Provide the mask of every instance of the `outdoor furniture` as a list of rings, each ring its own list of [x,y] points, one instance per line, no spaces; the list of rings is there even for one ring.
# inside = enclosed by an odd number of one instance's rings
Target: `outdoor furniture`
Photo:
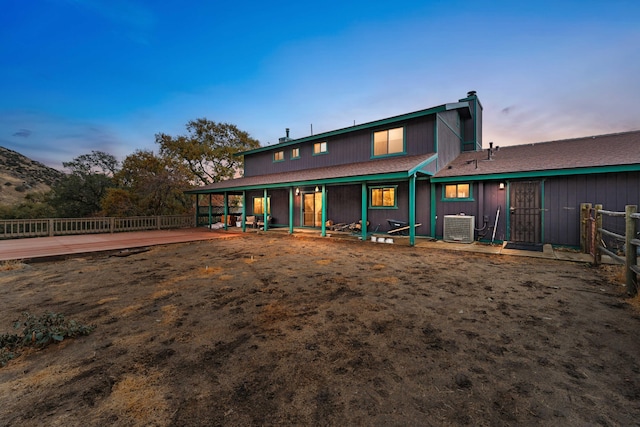
[[[257,227],[260,228],[264,228],[264,215],[259,215],[255,217],[257,218]],[[269,214],[267,217],[267,224],[270,223],[270,222],[272,218]]]
[[[256,225],[256,217],[254,216],[247,216],[245,220],[246,227],[247,226],[255,227]]]

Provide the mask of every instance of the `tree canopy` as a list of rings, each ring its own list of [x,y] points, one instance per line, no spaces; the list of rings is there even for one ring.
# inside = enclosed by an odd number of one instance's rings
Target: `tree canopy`
[[[161,133],[156,135],[156,142],[160,147],[160,154],[184,165],[189,172],[192,183],[196,185],[213,183],[232,178],[240,172],[243,166],[243,159],[234,155],[240,152],[260,147],[259,141],[250,137],[248,133],[240,130],[233,124],[212,122],[203,117],[186,123],[187,135],[174,137]]]
[[[107,189],[114,186],[113,175],[117,172],[119,163],[113,155],[100,151],[93,151],[89,154],[83,154],[68,162],[64,162],[63,166],[71,172],[52,188],[51,204],[55,209],[59,217],[83,217],[97,214],[101,209],[101,200],[105,196]]]
[[[105,214],[119,216],[142,215],[160,215],[181,214],[187,212],[189,205],[189,199],[183,192],[189,185],[188,175],[182,164],[176,163],[167,158],[157,156],[150,150],[138,150],[123,161],[121,169],[113,176],[118,187],[109,189],[102,201],[102,207]]]

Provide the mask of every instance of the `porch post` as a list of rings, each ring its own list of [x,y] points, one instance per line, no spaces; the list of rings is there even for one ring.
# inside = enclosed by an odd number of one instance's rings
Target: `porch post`
[[[321,236],[324,237],[326,236],[326,220],[327,222],[326,213],[326,186],[324,183],[322,186],[322,204],[321,219],[322,223],[321,228]]]
[[[241,222],[242,232],[246,232],[246,191],[242,191],[242,218]]]
[[[410,246],[415,246],[415,209],[416,203],[415,199],[416,185],[416,174],[413,174],[409,179],[409,238]]]
[[[268,218],[269,214],[268,197],[267,190],[265,187],[264,191],[263,208],[263,215],[264,231],[268,231]]]
[[[293,187],[290,187],[289,190],[289,234],[293,234],[294,230],[294,191]]]
[[[229,216],[228,218],[229,213],[228,206],[228,193],[224,191],[224,230],[226,231],[228,230]]]
[[[367,200],[367,186],[366,182],[362,182],[361,187],[362,188],[361,193],[361,200],[362,198],[361,206],[362,218],[361,217],[362,224],[361,222],[362,241],[366,241],[367,237],[367,213],[368,209]]]
[[[195,196],[195,226],[197,229],[198,225],[199,205],[199,194],[196,193]]]
[[[430,184],[430,196],[431,202],[430,201],[431,224],[431,228],[430,232],[432,238],[436,239],[437,223],[437,209],[436,188],[436,184],[432,182]]]
[[[208,211],[208,223],[209,229],[211,229],[212,221],[212,195],[210,192],[209,196]]]

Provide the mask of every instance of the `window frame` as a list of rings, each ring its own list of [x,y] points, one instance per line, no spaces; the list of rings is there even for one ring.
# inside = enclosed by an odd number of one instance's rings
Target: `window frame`
[[[323,155],[328,153],[328,142],[326,141],[320,141],[322,142],[317,142],[313,144],[313,154],[314,156],[319,155]],[[316,151],[316,150],[316,146],[318,146],[320,150]],[[324,146],[324,150],[322,150],[323,145]]]
[[[368,204],[370,209],[398,209],[398,185],[381,185],[377,186],[369,186],[369,202]],[[382,200],[384,204],[384,190],[388,190],[392,189],[393,190],[394,204],[392,205],[374,205],[373,203],[374,199],[373,194],[374,190],[383,190]]]
[[[255,215],[264,215],[264,209],[263,205],[264,201],[264,197],[262,196],[255,196],[253,197],[252,206],[252,214]],[[267,215],[271,215],[271,211],[270,200],[271,196],[267,196]],[[256,201],[260,199],[260,207],[262,208],[261,212],[256,212]]]
[[[473,184],[470,182],[460,182],[458,183],[451,183],[443,184],[442,189],[442,201],[474,201],[473,194]],[[469,193],[467,197],[459,197],[460,191],[458,186],[467,184]],[[447,187],[456,185],[456,197],[447,197]]]
[[[300,159],[300,148],[298,147],[294,147],[296,148],[292,148],[291,153],[291,158],[292,160],[296,159]],[[297,155],[296,153],[297,151]]]
[[[372,132],[371,137],[371,158],[379,158],[395,156],[404,155],[406,154],[406,127],[404,125],[395,127],[377,130]],[[389,132],[398,129],[402,129],[402,151],[392,152],[394,153],[389,153]],[[387,132],[386,143],[386,152],[382,154],[375,154],[376,150],[376,135],[383,132]]]
[[[284,150],[278,150],[280,151],[275,151],[273,154],[273,162],[281,162],[285,161],[285,155]],[[278,158],[278,154],[280,154],[280,158]]]

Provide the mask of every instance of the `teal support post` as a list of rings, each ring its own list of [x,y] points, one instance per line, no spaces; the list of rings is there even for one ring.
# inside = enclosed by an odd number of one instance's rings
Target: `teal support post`
[[[361,238],[363,242],[367,240],[367,220],[368,206],[367,202],[368,198],[367,190],[367,186],[364,181],[362,184],[361,196],[362,200],[362,205],[361,209],[362,213],[361,224],[361,230],[362,234]]]
[[[264,191],[263,206],[263,215],[264,231],[268,231],[268,218],[269,214],[268,197],[267,190],[265,187]]]
[[[409,240],[410,246],[415,246],[415,234],[416,226],[415,228],[416,220],[415,222],[416,194],[416,174],[413,174],[409,179]]]
[[[242,219],[241,224],[243,234],[245,231],[246,233],[246,193],[244,190],[242,193]]]
[[[432,238],[436,238],[437,211],[436,192],[436,184],[431,182],[430,189],[430,193],[431,205],[430,209],[431,215],[430,233]]]
[[[322,200],[321,221],[322,221],[321,228],[321,236],[324,237],[326,236],[326,224],[327,218],[326,209],[327,211],[326,202],[326,185],[322,184]]]
[[[212,221],[212,194],[209,194],[208,213],[208,223],[209,229],[211,229]]]
[[[510,188],[510,183],[511,182],[507,181],[506,186],[506,196],[505,221],[506,225],[505,236],[505,241],[509,241],[511,237],[510,235],[511,217],[511,211]]]
[[[293,187],[290,187],[289,192],[289,234],[293,234],[294,232],[294,191]]]
[[[229,221],[228,217],[229,213],[228,204],[228,193],[224,191],[224,230],[227,231],[228,229],[228,225]]]
[[[195,209],[195,227],[198,227],[199,223],[198,225],[199,206],[199,194],[196,194]]]

